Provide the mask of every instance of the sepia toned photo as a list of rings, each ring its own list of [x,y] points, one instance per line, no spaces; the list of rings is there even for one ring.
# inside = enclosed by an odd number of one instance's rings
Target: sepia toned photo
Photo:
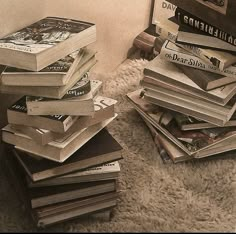
[[[203,4],[208,7],[213,9],[223,14],[226,14],[227,9],[228,5],[228,0],[195,0]]]

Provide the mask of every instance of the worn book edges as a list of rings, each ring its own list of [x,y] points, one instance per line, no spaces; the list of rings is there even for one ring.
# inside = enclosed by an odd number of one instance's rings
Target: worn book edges
[[[236,46],[228,43],[213,36],[207,34],[203,32],[200,32],[190,27],[181,24],[179,28],[178,33],[176,40],[177,43],[188,44],[197,46],[210,49],[221,50],[229,53],[233,55],[236,54]]]
[[[201,56],[202,52],[198,48],[190,46],[186,46],[182,48],[178,45],[175,44],[170,41],[167,40],[163,45],[161,50],[160,53],[160,57],[165,60],[175,63],[199,69],[213,73],[215,73],[223,75],[227,77],[233,81],[236,79],[236,64],[234,64],[223,70],[221,70],[213,65],[210,64],[202,59]],[[191,49],[188,52],[188,48],[192,48],[199,56],[199,57],[195,56]]]
[[[20,69],[13,67],[9,67],[1,65],[4,68],[1,74],[2,80],[3,85],[24,86],[65,86],[72,75],[77,69],[79,63],[83,56],[83,51],[81,54],[79,49],[74,52],[59,60],[52,64],[37,72],[30,71],[28,70]]]
[[[171,111],[166,111],[161,107],[157,105],[151,103],[147,101],[142,97],[143,92],[141,98],[140,95],[141,90],[137,90],[131,93],[127,94],[128,99],[133,106],[137,111],[163,134],[170,140],[175,144],[188,155],[194,157],[206,157],[212,155],[223,152],[216,147],[220,145],[225,143],[224,151],[230,151],[236,147],[231,143],[232,139],[235,139],[236,133],[236,128],[217,128],[213,129],[214,131],[204,129],[204,131],[199,130],[195,131],[182,131],[179,129],[174,117]]]
[[[15,129],[8,125],[2,129],[2,138],[3,142],[13,145],[17,148],[19,148],[25,151],[33,154],[39,156],[58,162],[63,162],[86,143],[100,131],[116,118],[116,114],[115,117],[111,118],[99,123],[83,129],[72,134],[67,134],[62,138],[43,146],[35,142],[28,136],[20,133]]]
[[[186,76],[187,76],[195,83],[201,88],[206,91],[207,91],[221,87],[236,82],[236,79],[233,79],[229,77],[215,73],[210,72],[201,70],[199,69],[193,68],[178,64],[176,64],[177,67],[181,69]]]
[[[84,49],[84,54],[78,65],[77,69],[73,74],[68,81],[66,85],[62,86],[11,86],[3,85],[0,81],[0,92],[5,93],[15,94],[19,94],[31,96],[40,96],[50,98],[60,99],[80,80],[81,80],[84,75],[95,65],[97,61],[95,56],[96,52],[92,51],[93,50]]]
[[[0,64],[1,64],[13,67],[25,69],[33,71],[39,71],[69,54],[96,41],[96,24],[66,18],[52,17],[46,17],[26,27],[8,35],[1,39],[0,40]]]
[[[79,149],[65,161],[63,163],[59,164],[56,162],[43,158],[40,160],[36,159],[26,152],[19,150],[15,150],[14,156],[17,158],[29,176],[34,182],[39,181],[46,179],[51,179],[52,177],[56,177],[75,172],[79,170],[83,170],[91,167],[101,165],[105,163],[111,162],[122,159],[122,153],[123,149],[121,145],[114,139],[107,129],[103,129]],[[106,147],[103,145],[106,144]]]
[[[91,167],[87,168],[87,169],[74,172],[71,173],[66,175],[59,176],[36,182],[32,181],[28,176],[27,178],[27,182],[29,187],[41,187],[61,185],[69,184],[82,183],[96,181],[110,180],[117,179],[120,172],[120,166],[118,161],[107,163],[106,163],[99,166]],[[28,157],[30,156],[25,156]],[[21,160],[20,158],[19,161]]]
[[[235,11],[236,3],[234,0],[229,0],[219,1],[213,0],[209,1],[195,0],[166,0],[169,2],[188,12],[194,16],[195,16],[201,19],[207,23],[202,26],[203,28],[207,28],[210,32],[211,29],[210,25],[214,26],[213,29],[217,30],[216,34],[223,35],[224,32],[225,33],[231,34],[232,36],[236,37],[236,27],[234,23],[236,19]]]
[[[50,99],[42,97],[26,96],[27,115],[62,115],[85,116],[94,116],[94,104],[93,99],[98,93],[102,86],[102,82],[97,80],[90,80],[87,73],[79,82],[77,82],[75,86],[67,92],[67,93],[63,98],[59,100],[55,99]]]
[[[7,116],[8,122],[9,124],[13,124],[27,126],[38,128],[45,128],[52,131],[61,133],[65,133],[75,122],[78,118],[78,116],[59,115],[37,116],[31,116],[27,114],[26,100],[26,96],[24,96],[13,104],[12,106],[7,109]]]
[[[226,105],[229,100],[234,96],[236,92],[236,88],[235,84],[230,84],[226,86],[209,91],[206,91],[202,89],[196,84],[188,77],[173,63],[167,61],[163,59],[159,56],[158,56],[147,64],[144,70],[144,76],[151,77],[156,80],[164,82],[176,86],[176,88],[180,88],[187,92],[192,96],[198,97],[198,98],[206,100],[210,102],[213,102],[223,106]]]
[[[76,121],[73,125],[73,128],[70,128],[66,131],[66,134],[72,134],[77,131],[79,131],[85,128],[103,121],[110,118],[114,117],[115,113],[115,109],[114,107],[117,102],[117,100],[101,96],[97,96],[93,99],[94,109],[95,111],[93,116],[79,116]],[[33,140],[42,145],[45,145],[52,141],[57,140],[55,139],[62,138],[65,134],[65,133],[60,133],[51,131],[46,129],[42,129],[26,126],[21,125],[11,124],[12,127],[16,129],[20,132],[32,138]]]

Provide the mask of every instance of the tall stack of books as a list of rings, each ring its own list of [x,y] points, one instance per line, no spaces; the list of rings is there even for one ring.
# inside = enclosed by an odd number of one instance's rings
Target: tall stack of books
[[[156,21],[157,32],[165,41],[158,56],[148,63],[143,72],[143,77],[140,83],[143,89],[128,94],[128,99],[149,125],[155,138],[170,156],[174,162],[203,158],[215,155],[228,155],[224,152],[230,152],[236,149],[236,116],[235,112],[236,106],[236,41],[233,9],[236,7],[235,1],[194,1],[176,0],[160,1],[156,0],[156,4],[160,3],[159,9],[164,6],[169,6],[173,15],[167,14]],[[229,32],[225,30],[232,28]],[[227,25],[224,30],[223,25]]]
[[[92,79],[90,70],[96,63],[95,52],[89,49],[88,45],[96,41],[96,25],[83,21],[54,17],[47,17],[1,39],[0,40],[1,83],[0,91],[4,93],[25,95],[7,109],[8,125],[2,129],[2,139],[8,146],[9,151],[4,160],[6,172],[17,193],[21,197],[34,220],[37,226],[45,226],[77,217],[83,215],[105,210],[110,212],[117,203],[118,193],[117,180],[120,170],[119,161],[122,157],[122,147],[109,133],[105,127],[116,118],[115,108],[116,100],[101,96],[99,92],[102,86],[102,81]]]

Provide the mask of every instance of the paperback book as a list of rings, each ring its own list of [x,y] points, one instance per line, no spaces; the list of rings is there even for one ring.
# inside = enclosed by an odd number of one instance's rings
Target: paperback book
[[[71,53],[96,41],[96,25],[92,23],[66,18],[52,17],[46,17],[28,26],[6,36],[0,39],[0,64],[33,71],[39,71]]]

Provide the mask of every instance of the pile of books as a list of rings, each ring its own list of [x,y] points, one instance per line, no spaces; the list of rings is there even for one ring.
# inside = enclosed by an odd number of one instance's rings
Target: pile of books
[[[174,162],[179,162],[192,159],[204,158],[210,156],[222,155],[227,156],[226,152],[231,152],[236,149],[235,138],[236,140],[236,116],[235,112],[236,108],[236,45],[235,30],[226,32],[220,27],[224,24],[233,24],[233,21],[227,21],[231,17],[231,7],[236,7],[235,1],[220,1],[222,5],[218,5],[219,1],[187,1],[170,0],[166,1],[156,1],[156,4],[161,4],[155,9],[160,9],[164,6],[170,6],[171,11],[166,16],[166,18],[162,16],[159,21],[156,21],[156,30],[165,41],[160,50],[160,54],[146,65],[143,72],[143,77],[140,83],[143,88],[127,95],[131,103],[149,125],[155,137],[155,139],[168,154]],[[208,10],[218,16],[218,9],[226,8],[226,12],[221,21],[218,29],[214,17],[204,15],[203,12]]]
[[[12,184],[22,199],[37,226],[44,226],[100,211],[110,212],[117,203],[119,191],[117,185],[117,181],[120,170],[119,161],[122,157],[122,148],[105,127],[116,118],[115,108],[116,100],[99,95],[102,85],[101,81],[93,79],[90,70],[96,63],[96,53],[87,47],[96,40],[96,25],[83,21],[54,17],[47,17],[1,39],[0,40],[1,83],[0,90],[2,93],[25,95],[8,108],[7,113],[8,125],[2,129],[2,141],[6,143],[9,152],[4,159],[6,172]]]

